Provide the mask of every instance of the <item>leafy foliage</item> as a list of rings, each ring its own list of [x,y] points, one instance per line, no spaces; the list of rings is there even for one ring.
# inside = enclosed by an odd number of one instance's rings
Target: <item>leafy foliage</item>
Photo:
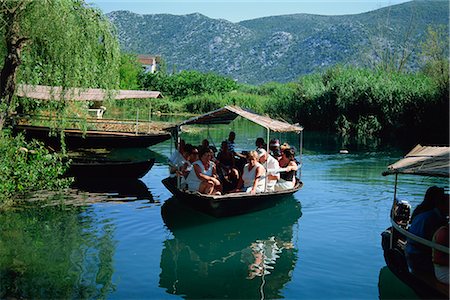
[[[170,75],[164,72],[150,73],[143,74],[141,77],[141,83],[144,88],[148,90],[156,90],[161,91],[163,95],[172,97],[174,99],[181,99],[188,96],[197,95],[207,93],[211,94],[214,93],[223,93],[228,92],[236,88],[237,86],[236,82],[229,78],[217,75],[213,73],[204,73],[197,71],[182,71],[178,73]]]
[[[65,187],[70,183],[69,179],[59,178],[66,171],[66,166],[62,161],[62,157],[57,154],[51,154],[45,149],[43,145],[35,141],[31,142],[26,142],[22,136],[12,137],[2,130],[0,137],[0,208],[11,204],[15,197],[30,192],[42,189],[51,189]]]

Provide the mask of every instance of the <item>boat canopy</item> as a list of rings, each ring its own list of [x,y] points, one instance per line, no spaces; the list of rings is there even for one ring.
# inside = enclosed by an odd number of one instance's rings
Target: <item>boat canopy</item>
[[[179,126],[187,125],[200,124],[206,125],[217,124],[230,124],[233,120],[239,116],[247,119],[255,123],[272,131],[277,132],[294,132],[299,133],[303,131],[303,127],[296,124],[290,124],[286,122],[273,119],[267,116],[262,116],[248,110],[243,109],[237,106],[225,106],[225,107],[218,109],[202,115],[190,119],[182,122]]]
[[[162,94],[157,91],[120,90],[115,90],[107,91],[102,89],[72,88],[68,88],[64,89],[60,86],[52,87],[54,86],[32,85],[18,84],[16,91],[16,96],[42,100],[57,100],[61,99],[79,101],[103,101],[109,99],[123,100],[126,99],[139,99],[158,98],[162,98]]]
[[[422,146],[419,144],[413,149],[402,159],[393,164],[388,166],[388,170],[382,173],[384,176],[394,174],[407,174],[440,177],[449,177],[450,159],[450,147],[426,146]]]

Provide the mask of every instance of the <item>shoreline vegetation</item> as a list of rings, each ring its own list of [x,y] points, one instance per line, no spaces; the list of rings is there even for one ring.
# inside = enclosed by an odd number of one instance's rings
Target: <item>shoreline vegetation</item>
[[[5,1],[1,3],[0,18],[3,22],[2,34],[4,42],[0,43],[0,50],[2,55],[0,85],[0,207],[12,204],[18,195],[40,189],[55,189],[68,186],[69,181],[60,179],[65,167],[60,156],[65,155],[51,153],[40,144],[27,142],[21,136],[15,137],[8,133],[9,121],[14,112],[33,115],[41,111],[57,118],[49,125],[55,128],[63,128],[69,123],[67,119],[77,116],[87,117],[85,104],[72,104],[66,101],[38,101],[17,98],[14,91],[18,83],[73,87],[116,89],[155,90],[162,92],[164,99],[118,101],[106,100],[107,113],[124,112],[126,118],[135,119],[137,108],[165,114],[200,114],[228,105],[236,105],[304,126],[306,130],[333,132],[338,136],[364,143],[383,137],[406,138],[418,143],[431,144],[448,144],[449,134],[449,88],[448,33],[442,28],[429,28],[424,44],[416,46],[422,48],[422,69],[414,73],[403,70],[404,56],[399,61],[392,52],[374,68],[361,68],[336,65],[323,72],[301,76],[297,81],[286,83],[269,83],[257,86],[239,83],[225,76],[191,70],[169,73],[163,59],[156,73],[142,73],[142,68],[134,54],[121,53],[117,33],[110,22],[101,12],[80,0],[48,0],[50,5],[44,6],[32,1]],[[65,33],[54,28],[68,28]],[[53,20],[51,26],[47,23],[49,18]]]

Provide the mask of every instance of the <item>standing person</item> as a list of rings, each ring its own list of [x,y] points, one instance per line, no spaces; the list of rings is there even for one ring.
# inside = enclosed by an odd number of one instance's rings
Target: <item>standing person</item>
[[[186,179],[186,182],[190,191],[197,191],[204,194],[216,194],[220,195],[222,187],[218,177],[215,164],[211,160],[213,157],[213,153],[211,149],[207,148],[201,148],[199,151],[199,155],[200,159],[193,163],[193,171],[190,172]]]
[[[258,162],[258,155],[256,151],[250,151],[247,155],[247,159],[248,163],[244,166],[243,173],[239,181],[235,192],[245,192],[253,194],[264,192],[265,186],[265,170],[263,166]]]
[[[235,151],[235,141],[236,135],[234,131],[231,131],[227,140],[226,140],[228,144],[228,149],[232,154],[241,158],[246,158],[246,156],[242,154]]]
[[[280,178],[280,173],[275,171],[280,168],[278,160],[266,152],[266,150],[260,148],[257,151],[259,157],[259,161],[265,168],[267,173],[266,174],[266,178],[267,182],[266,187],[266,191],[270,192],[274,191],[275,187],[275,185]]]
[[[448,210],[448,197],[445,198],[444,189],[433,186],[428,189],[424,198],[424,200],[414,211],[412,216],[411,224],[408,230],[411,233],[426,240],[431,241],[434,234],[439,227],[444,226],[447,222]],[[406,258],[408,266],[413,273],[415,272],[429,274],[434,274],[434,269],[432,261],[432,248],[431,248],[413,240],[414,239],[407,238],[407,242],[405,250]]]
[[[285,169],[280,174],[280,180],[276,183],[275,187],[275,191],[280,191],[294,188],[296,179],[295,176],[298,166],[295,160],[295,154],[293,149],[286,148],[281,152],[282,156],[279,162],[280,168]]]
[[[217,163],[217,171],[221,180],[223,184],[223,188],[224,192],[226,192],[235,189],[239,178],[239,173],[235,166],[235,160],[234,156],[228,149],[228,145],[226,141],[222,141],[221,148],[218,154],[216,159]]]
[[[281,159],[280,143],[278,139],[272,139],[269,144],[270,155],[271,155],[278,160]]]

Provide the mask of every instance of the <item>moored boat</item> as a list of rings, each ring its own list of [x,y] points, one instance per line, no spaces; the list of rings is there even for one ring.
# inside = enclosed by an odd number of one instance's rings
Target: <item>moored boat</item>
[[[293,132],[299,134],[299,171],[296,177],[295,184],[293,188],[280,191],[267,191],[267,185],[263,192],[254,194],[242,192],[236,193],[229,193],[218,195],[208,195],[197,192],[191,191],[181,187],[179,177],[167,178],[162,181],[165,187],[176,197],[182,202],[198,210],[217,217],[221,217],[241,214],[270,207],[278,201],[300,190],[303,186],[301,179],[302,137],[303,127],[296,124],[291,124],[254,113],[235,106],[226,106],[197,117],[192,118],[177,125],[177,130],[174,135],[179,144],[179,133],[182,126],[189,125],[198,125],[229,124],[238,117],[242,117],[255,123],[267,129],[267,141],[270,136],[270,131],[279,132]],[[267,146],[267,154],[269,150]]]
[[[65,175],[69,177],[82,178],[122,178],[133,178],[135,179],[143,177],[152,167],[156,159],[151,159],[140,161],[130,161],[100,160],[96,158],[84,158],[82,159],[78,158],[73,160],[69,164],[69,168]]]
[[[171,137],[170,133],[165,131],[149,133],[138,133],[111,131],[98,131],[90,130],[84,131],[77,129],[64,129],[64,140],[67,150],[79,149],[102,148],[129,148],[148,147],[162,142],[167,140]],[[59,134],[55,135],[51,135],[51,128],[45,126],[15,125],[13,129],[15,133],[22,132],[28,140],[35,139],[41,141],[46,145],[54,149],[60,149],[61,145],[61,138]]]
[[[450,159],[450,147],[438,147],[417,145],[414,149],[409,152],[404,158],[389,166],[387,171],[382,175],[395,175],[394,201],[392,206],[390,219],[392,226],[386,229],[382,234],[382,246],[386,263],[390,270],[399,278],[413,289],[420,297],[428,299],[449,299],[449,285],[439,282],[433,274],[429,274],[417,272],[413,272],[408,266],[405,254],[405,249],[407,244],[407,240],[411,240],[423,247],[435,249],[443,253],[449,254],[449,249],[448,247],[420,237],[408,231],[410,224],[410,217],[411,207],[407,201],[400,201],[397,196],[398,175],[403,174],[434,177],[440,177],[449,178]]]

